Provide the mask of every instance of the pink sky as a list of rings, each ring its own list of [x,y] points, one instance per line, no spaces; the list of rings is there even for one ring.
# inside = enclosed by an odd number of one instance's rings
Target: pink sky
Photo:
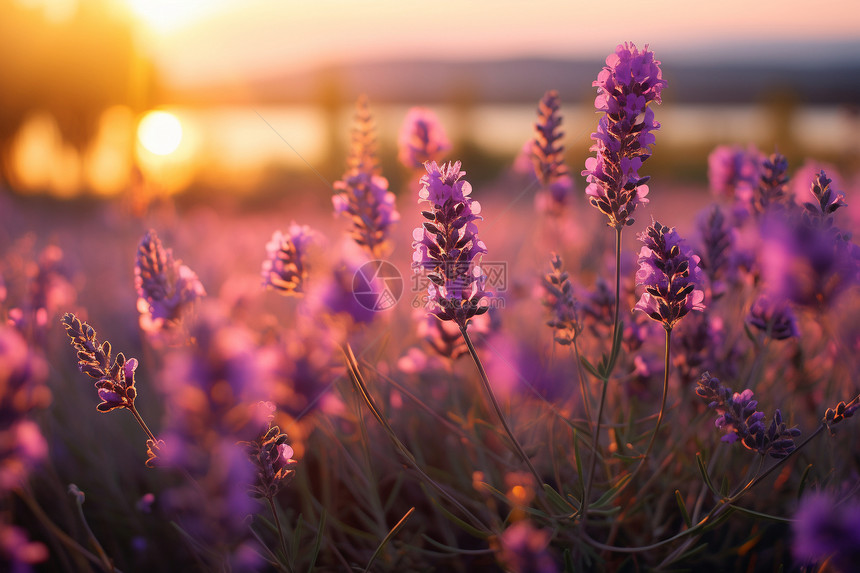
[[[421,3],[404,0],[359,1],[355,0],[184,0],[125,0],[132,4],[173,5],[141,27],[141,42],[171,82],[181,84],[242,79],[261,72],[288,71],[328,62],[378,58],[438,57],[443,58],[479,58],[509,56],[599,56],[610,52],[617,43],[630,39],[638,44],[649,43],[657,54],[679,56],[691,50],[703,51],[721,43],[780,40],[802,43],[826,40],[860,40],[860,11],[856,0],[779,1],[775,0],[648,0],[540,2],[442,0]]]

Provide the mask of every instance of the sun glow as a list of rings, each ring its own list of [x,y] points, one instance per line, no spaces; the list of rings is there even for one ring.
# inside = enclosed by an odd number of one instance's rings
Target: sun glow
[[[125,0],[137,18],[146,24],[149,28],[158,33],[166,33],[171,32],[194,23],[212,14],[225,4],[225,0]]]
[[[177,149],[182,140],[183,130],[179,119],[173,114],[162,111],[154,111],[146,114],[138,125],[137,136],[140,143],[147,151],[157,155],[169,155]]]

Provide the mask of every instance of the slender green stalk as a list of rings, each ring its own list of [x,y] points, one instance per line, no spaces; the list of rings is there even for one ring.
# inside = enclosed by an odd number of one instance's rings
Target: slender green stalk
[[[542,484],[543,480],[532,464],[530,460],[514,435],[508,424],[489,382],[487,375],[479,358],[465,326],[461,326],[460,330],[479,372],[482,383],[493,407],[504,429],[518,453],[536,479],[536,484]]]
[[[159,442],[158,441],[155,436],[148,427],[143,419],[139,413],[133,405],[132,405],[127,408],[131,413],[135,419],[150,439],[155,443]]]
[[[292,573],[293,569],[290,564],[289,559],[289,555],[278,513],[272,496],[267,496],[266,498],[268,502],[275,521],[276,526],[281,549],[283,552],[286,565],[288,570]]]
[[[608,383],[620,346],[616,342],[618,338],[620,298],[621,250],[622,227],[616,228],[615,269],[615,303],[613,325],[612,345],[604,376],[602,380],[602,391],[593,432],[593,439],[592,456],[587,480],[583,492],[582,508],[581,515],[584,523],[587,518],[587,512],[598,452],[600,430]]]
[[[661,405],[654,430],[639,466],[637,466],[636,471],[644,464],[651,452],[654,444],[664,416],[668,392],[669,380],[670,356],[671,328],[666,329],[664,360],[664,378]]]

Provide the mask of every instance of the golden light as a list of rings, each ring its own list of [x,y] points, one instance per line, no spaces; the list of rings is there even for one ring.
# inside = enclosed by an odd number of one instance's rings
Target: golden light
[[[157,34],[165,34],[173,32],[202,20],[221,9],[228,2],[225,0],[126,0],[135,16]]]
[[[180,145],[183,133],[182,126],[178,118],[172,114],[164,111],[154,111],[146,114],[139,123],[137,133],[138,141],[148,151],[154,154],[163,156],[173,153]]]

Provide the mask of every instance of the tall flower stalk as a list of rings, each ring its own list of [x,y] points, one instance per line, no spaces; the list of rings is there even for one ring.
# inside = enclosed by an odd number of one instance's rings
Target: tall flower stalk
[[[479,265],[482,255],[487,252],[484,244],[478,237],[475,221],[481,220],[479,203],[471,199],[471,185],[462,179],[466,172],[460,170],[461,163],[457,161],[440,167],[434,162],[425,163],[427,173],[421,180],[422,188],[419,193],[419,203],[428,203],[428,209],[421,212],[426,221],[413,231],[413,269],[427,273],[429,279],[427,309],[440,320],[454,322],[458,326],[479,373],[485,391],[504,429],[516,451],[541,484],[542,480],[510,428],[492,389],[485,371],[467,331],[468,324],[473,317],[484,314],[490,308],[486,301],[492,294],[484,290],[486,279]]]
[[[539,102],[538,113],[538,120],[535,124],[535,136],[531,143],[531,154],[535,172],[541,187],[541,192],[546,196],[537,204],[551,214],[560,214],[568,203],[573,184],[568,168],[564,161],[564,147],[560,141],[564,134],[561,130],[562,118],[559,110],[560,104],[559,93],[555,90],[549,90]]]
[[[108,341],[99,343],[96,337],[96,331],[88,324],[79,320],[74,314],[66,313],[61,320],[72,343],[77,351],[78,365],[81,372],[97,380],[95,384],[101,402],[96,406],[100,412],[105,413],[118,409],[126,409],[131,413],[148,437],[147,444],[149,457],[146,464],[151,466],[161,443],[148,427],[135,406],[135,400],[137,396],[134,374],[138,364],[135,358],[126,359],[123,353],[118,353],[112,362],[112,348]]]
[[[604,407],[608,383],[620,349],[619,324],[621,256],[621,236],[623,227],[634,224],[632,214],[638,205],[648,203],[648,177],[640,177],[638,172],[643,162],[650,157],[655,138],[652,132],[660,127],[650,106],[652,102],[661,103],[661,94],[665,83],[659,63],[647,46],[640,52],[633,43],[625,43],[606,59],[606,65],[592,84],[599,91],[595,101],[596,110],[603,112],[596,131],[591,137],[594,142],[590,149],[596,155],[587,159],[583,173],[588,183],[586,193],[591,204],[609,218],[606,224],[616,230],[615,307],[611,350],[601,369],[602,387],[593,442],[593,452],[597,452],[602,413]],[[587,501],[597,455],[594,455],[585,489],[583,509],[587,508]]]
[[[342,179],[334,184],[335,193],[332,198],[335,214],[340,214],[351,221],[349,236],[372,257],[380,258],[387,254],[390,249],[389,239],[391,228],[400,218],[396,208],[394,194],[390,192],[388,180],[382,176],[377,157],[375,127],[365,98],[361,97],[357,104],[355,122],[349,154],[347,158],[347,170]]]

